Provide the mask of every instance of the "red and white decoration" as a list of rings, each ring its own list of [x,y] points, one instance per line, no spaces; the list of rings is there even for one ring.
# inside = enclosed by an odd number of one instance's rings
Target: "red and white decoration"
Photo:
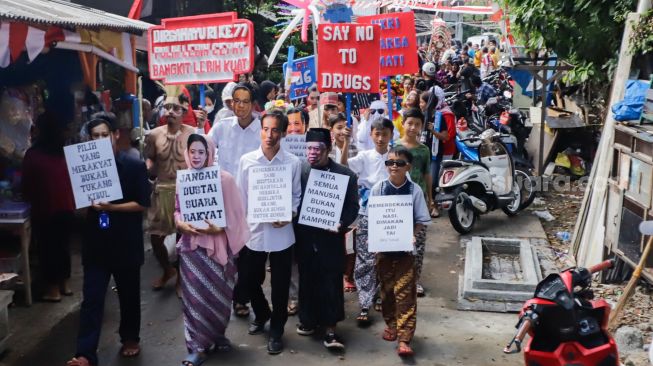
[[[29,62],[32,62],[45,48],[49,48],[54,42],[69,45],[74,45],[81,46],[85,45],[79,32],[75,32],[54,26],[35,27],[22,22],[8,22],[4,21],[0,23],[0,68],[4,68],[8,67],[10,63],[15,62],[23,52],[27,52]],[[121,49],[115,48],[109,50],[108,54],[114,57],[121,55],[120,61],[133,67],[132,46],[129,33],[121,33]],[[93,44],[85,44],[90,47]],[[61,47],[70,49],[72,47]],[[96,50],[101,53],[101,50]]]

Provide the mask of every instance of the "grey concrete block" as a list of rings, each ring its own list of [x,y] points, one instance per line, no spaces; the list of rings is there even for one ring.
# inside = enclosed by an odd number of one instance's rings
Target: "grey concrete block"
[[[532,297],[536,286],[542,278],[542,273],[537,252],[528,239],[481,237],[472,237],[472,239],[463,244],[465,248],[465,262],[464,275],[460,278],[458,308],[462,310],[476,310],[501,312],[512,311],[519,311],[523,302]],[[505,280],[505,274],[503,280],[494,279],[502,275],[483,277],[484,251],[490,251],[497,254],[518,256],[518,264],[514,270],[517,271],[511,280]]]

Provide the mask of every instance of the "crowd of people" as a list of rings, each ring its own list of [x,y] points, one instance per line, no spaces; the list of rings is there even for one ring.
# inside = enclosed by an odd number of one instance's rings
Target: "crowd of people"
[[[121,356],[132,357],[140,353],[140,269],[144,261],[144,231],[148,233],[162,275],[152,280],[152,289],[160,290],[173,280],[182,303],[187,354],[182,365],[199,366],[212,351],[227,351],[232,347],[225,334],[232,311],[238,317],[253,317],[247,332],[252,335],[263,334],[269,321],[268,353],[282,353],[284,328],[289,315],[299,314],[298,335],[324,331],[324,347],[343,350],[345,346],[336,325],[345,319],[344,292],[357,292],[359,309],[355,319],[361,327],[372,323],[371,309],[380,311],[386,324],[383,339],[396,343],[399,356],[413,355],[410,344],[416,328],[417,298],[426,292],[420,282],[426,245],[426,226],[440,213],[433,200],[441,161],[455,156],[456,117],[445,101],[444,89],[451,85],[470,92],[470,97],[485,98],[480,77],[497,66],[495,50],[468,45],[445,52],[440,62],[424,62],[418,74],[401,76],[368,104],[348,115],[345,95],[310,88],[306,99],[291,102],[284,88],[268,80],[256,85],[248,76],[226,85],[221,92],[222,108],[217,111],[214,91],[207,91],[201,108],[191,101],[191,93],[184,87],[166,87],[165,94],[154,103],[144,102],[144,117],[152,127],[147,131],[142,156],[136,148],[120,149],[118,142],[125,130],[117,128],[115,115],[107,111],[94,114],[81,131],[85,139],[111,139],[124,198],[113,202],[96,202],[84,212],[83,247],[84,286],[76,354],[68,366],[98,365],[97,353],[107,287],[113,276],[120,302]],[[74,229],[74,205],[62,148],[66,142],[56,116],[46,112],[37,121],[39,135],[24,160],[24,195],[32,204],[35,231],[39,242],[42,277],[47,280],[42,300],[56,302],[71,293],[69,239]],[[218,164],[228,226],[222,228],[207,220],[208,228],[199,228],[181,219],[176,181],[179,169],[200,169]],[[370,196],[411,195],[413,203],[414,237],[405,239],[414,245],[413,252],[369,252],[367,202]],[[250,167],[289,165],[292,171],[292,222],[247,223]],[[332,231],[301,224],[297,220],[311,170],[322,170],[347,176],[349,181],[337,230]],[[306,151],[303,160],[282,148],[282,138],[294,134],[306,135]],[[164,240],[171,235],[177,238],[178,263],[171,262]],[[266,272],[270,272],[271,300],[266,299],[263,289]],[[353,240],[350,253],[345,242]],[[54,184],[42,186],[44,178]]]

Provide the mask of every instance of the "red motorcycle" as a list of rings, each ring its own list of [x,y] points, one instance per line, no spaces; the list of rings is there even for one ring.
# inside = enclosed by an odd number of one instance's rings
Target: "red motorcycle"
[[[530,337],[524,348],[524,357],[526,366],[619,366],[619,360],[617,346],[607,329],[610,306],[604,299],[593,300],[593,291],[590,289],[592,274],[610,268],[614,265],[614,260],[607,260],[590,268],[570,268],[558,274],[551,274],[537,285],[534,297],[526,302],[521,311],[516,334],[503,351],[508,354],[520,352],[523,339],[528,333]],[[514,344],[515,349],[510,350]]]

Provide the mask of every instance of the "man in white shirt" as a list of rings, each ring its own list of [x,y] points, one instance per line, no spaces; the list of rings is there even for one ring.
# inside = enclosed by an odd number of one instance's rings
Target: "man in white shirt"
[[[260,137],[261,125],[259,120],[252,115],[254,96],[252,90],[241,83],[232,87],[231,100],[234,116],[226,118],[215,123],[209,132],[208,137],[218,150],[217,155],[217,160],[220,167],[235,177],[238,172],[238,165],[241,157],[247,153],[258,149],[260,145]],[[244,284],[244,273],[243,264],[246,260],[245,255],[241,253],[236,261],[239,275],[234,289],[233,304],[236,316],[245,317],[249,315],[249,310],[246,304],[250,301]]]
[[[246,259],[243,284],[247,287],[255,317],[249,328],[249,334],[262,334],[266,322],[270,319],[270,336],[268,342],[268,352],[275,355],[283,351],[283,344],[281,339],[288,316],[287,310],[292,260],[292,246],[295,242],[293,227],[289,222],[250,223],[251,238],[244,249]],[[245,206],[248,211],[249,179],[250,168],[258,166],[276,166],[289,165],[292,172],[292,197],[284,198],[291,200],[293,218],[297,213],[301,197],[301,162],[297,157],[281,148],[281,139],[285,136],[288,124],[287,117],[280,111],[271,111],[264,116],[261,122],[260,138],[261,144],[260,148],[241,157],[236,181],[241,190]],[[269,257],[271,272],[271,290],[272,312],[263,292],[262,285],[265,279],[266,264]]]
[[[260,145],[260,137],[261,123],[252,115],[253,105],[253,93],[247,86],[239,85],[234,88],[232,102],[235,116],[227,118],[215,124],[207,134],[218,150],[218,163],[220,167],[234,176],[237,176],[237,169],[240,158],[247,153],[256,150]]]

